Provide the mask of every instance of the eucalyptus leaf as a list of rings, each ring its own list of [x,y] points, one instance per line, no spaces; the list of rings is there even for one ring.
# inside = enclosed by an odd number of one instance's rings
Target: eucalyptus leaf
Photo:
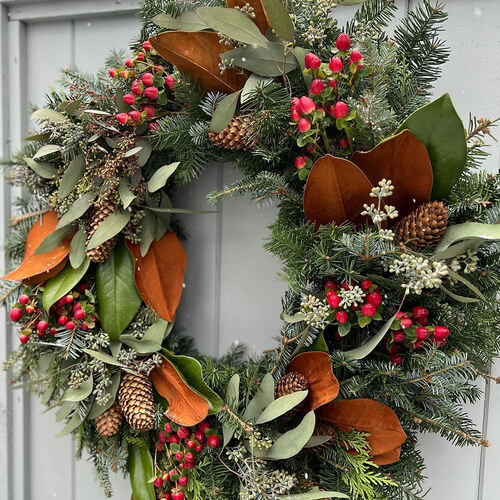
[[[98,115],[105,116],[111,116],[111,113],[106,112],[101,110],[95,110],[88,109],[84,110],[85,113]]]
[[[276,419],[285,414],[303,401],[307,397],[309,390],[305,390],[303,391],[298,391],[294,393],[283,396],[271,402],[260,415],[257,419],[255,424],[262,424]]]
[[[262,88],[268,85],[274,81],[269,78],[253,73],[252,73],[246,81],[241,93],[241,103],[243,104],[247,102],[250,98],[253,92],[257,88]]]
[[[304,446],[304,448],[314,448],[320,446],[325,443],[331,440],[333,436],[311,436],[311,437]]]
[[[124,156],[124,157],[128,157],[136,155],[141,151],[142,147],[138,146],[132,148],[125,153]]]
[[[83,421],[77,411],[67,423],[57,436],[58,437],[62,437],[70,433],[81,425]]]
[[[79,182],[84,172],[86,167],[86,163],[85,158],[82,153],[71,161],[68,166],[61,179],[61,180],[58,192],[58,197],[62,199],[69,195],[73,189]]]
[[[171,213],[154,212],[156,217],[156,223],[155,240],[159,241],[167,231],[169,229],[171,221]],[[161,193],[161,199],[159,208],[168,209],[172,209],[172,203],[168,195],[163,191]]]
[[[82,386],[77,389],[67,388],[61,397],[61,401],[65,401],[78,402],[83,400],[87,398],[91,394],[93,387],[93,377],[91,374],[86,381],[82,385]]]
[[[240,382],[240,374],[236,374],[231,377],[228,383],[226,390],[226,403],[232,411],[237,412],[239,404]],[[223,447],[227,446],[234,434],[234,429],[231,425],[227,424],[223,424]]]
[[[290,315],[284,312],[282,312],[280,316],[282,320],[286,322],[286,323],[293,324],[305,321],[305,314],[301,312],[297,312],[296,314],[292,315]]]
[[[305,57],[310,51],[302,47],[293,47],[292,51],[301,69],[303,77],[305,83],[307,88],[310,88],[313,79],[311,73],[304,73],[304,70],[306,70],[305,61]]]
[[[173,30],[192,31],[200,31],[205,29],[208,27],[204,21],[200,18],[196,12],[189,11],[182,13],[179,17],[174,17],[164,13],[159,14],[152,18],[153,23],[162,28]]]
[[[55,249],[67,238],[73,234],[74,230],[71,226],[67,226],[56,230],[46,236],[39,246],[35,249],[35,255],[40,255]]]
[[[103,405],[98,404],[96,400],[94,401],[87,417],[88,420],[92,420],[103,414],[107,410],[114,404],[119,386],[121,377],[120,371],[119,371],[113,375],[111,379],[111,384],[104,388],[104,392],[103,396],[108,394],[108,401]]]
[[[164,165],[156,171],[148,182],[148,192],[154,192],[164,187],[166,183],[170,176],[174,173],[178,166],[179,166],[180,162],[175,162],[168,165]]]
[[[70,248],[69,259],[71,266],[75,269],[79,268],[82,265],[86,258],[86,247],[85,245],[86,237],[84,229],[82,227],[75,235],[71,241]]]
[[[58,300],[74,288],[81,280],[89,268],[90,260],[86,257],[79,267],[75,269],[71,265],[67,265],[61,272],[49,280],[44,288],[42,301],[44,309],[48,312],[51,306]]]
[[[62,108],[61,109],[67,113],[71,115],[75,114],[75,110],[76,111],[80,108],[82,103],[82,99],[78,99],[73,101],[68,101],[64,104],[67,104]]]
[[[60,408],[59,409],[56,413],[56,421],[58,422],[64,419],[72,412],[73,408],[73,402],[67,401],[60,404]]]
[[[45,145],[41,147],[33,157],[33,159],[35,159],[50,155],[51,154],[62,151],[61,147],[57,145],[51,144],[49,145]]]
[[[281,496],[275,497],[279,500],[318,500],[332,498],[338,498],[347,499],[352,498],[342,492],[324,491],[314,490],[309,492],[298,494]],[[343,3],[339,5],[345,5]],[[357,0],[359,4],[359,0]]]
[[[92,350],[90,349],[85,348],[81,350],[98,360],[110,365],[117,366],[122,368],[126,368],[126,366],[119,362],[112,356],[101,351]]]
[[[50,138],[51,133],[42,133],[38,134],[34,134],[23,138],[23,141],[37,141],[37,142],[41,141],[45,141]]]
[[[129,182],[127,178],[121,178],[118,189],[119,195],[124,209],[127,209],[136,197],[136,195],[131,192],[128,187]]]
[[[457,301],[463,303],[472,303],[479,302],[479,298],[468,297],[462,296],[454,293],[442,285],[440,285],[440,289],[443,291],[452,298]]]
[[[293,357],[299,352],[300,352],[306,343],[309,337],[310,329],[310,325],[306,325],[308,326],[301,332],[301,334],[299,342],[293,352],[291,356]]]
[[[196,210],[176,208],[169,208],[151,207],[147,207],[147,209],[157,213],[167,213],[171,214],[175,213],[192,214],[217,213],[216,212],[215,210]]]
[[[57,173],[57,169],[51,164],[47,162],[39,162],[27,157],[23,159],[27,165],[39,176],[45,179],[53,179]]]
[[[249,403],[243,415],[243,420],[247,421],[250,420],[254,420],[259,417],[264,409],[274,401],[274,381],[273,376],[268,372],[263,378],[255,395]]]
[[[242,91],[238,91],[224,97],[219,104],[215,110],[212,117],[210,124],[210,129],[215,132],[219,133],[226,128],[226,127],[231,121],[235,113],[236,108],[239,96]]]
[[[103,220],[91,238],[87,246],[89,250],[99,246],[121,232],[128,223],[131,216],[130,212],[122,209],[118,208]]]
[[[137,163],[139,167],[143,167],[147,162],[153,150],[151,143],[146,139],[142,139],[135,144],[142,149],[137,153]]]
[[[293,42],[295,37],[295,28],[288,12],[281,0],[262,0],[263,5],[271,26],[276,34],[281,38],[289,42]]]
[[[125,333],[120,336],[120,341],[136,350],[140,354],[150,354],[159,351],[162,347],[162,343],[165,337],[167,327],[169,323],[161,318],[148,328],[142,338],[138,339],[132,334]]]
[[[117,107],[118,112],[121,113],[127,113],[131,110],[131,106],[125,103],[123,100],[125,93],[123,89],[119,87],[115,87],[115,103]]]
[[[450,269],[448,269],[448,276],[452,278],[457,281],[461,282],[463,284],[473,292],[481,299],[485,302],[487,300],[485,296],[483,294],[478,288],[466,279],[459,274],[455,272]]]
[[[35,111],[31,116],[31,120],[46,121],[51,123],[58,124],[64,123],[68,119],[63,115],[57,111],[50,109],[42,108]]]
[[[153,213],[149,211],[145,211],[144,216],[141,221],[141,238],[139,243],[141,256],[144,257],[147,253],[151,244],[155,240],[156,224],[156,217]]]
[[[59,221],[56,227],[58,229],[68,225],[83,216],[88,209],[92,200],[96,197],[96,193],[92,192],[87,192],[76,199],[64,214]]]
[[[155,490],[153,484],[150,480],[154,477],[154,466],[152,457],[147,446],[138,446],[135,444],[130,444],[128,448],[129,455],[128,466],[133,496],[134,500],[156,500]]]

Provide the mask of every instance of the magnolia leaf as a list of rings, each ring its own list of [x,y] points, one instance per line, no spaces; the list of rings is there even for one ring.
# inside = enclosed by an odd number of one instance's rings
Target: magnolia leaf
[[[248,5],[253,8],[253,14],[256,16],[252,18],[252,22],[256,24],[262,34],[266,34],[271,26],[269,20],[268,16],[263,4],[262,0],[227,0],[227,7],[234,8],[238,7],[240,9]]]
[[[122,368],[126,368],[126,366],[119,362],[113,357],[107,354],[100,351],[91,350],[91,349],[84,348],[82,351],[88,354],[98,360],[110,365],[117,366]]]
[[[256,420],[256,424],[262,424],[273,420],[285,414],[304,400],[308,394],[308,389],[303,391],[299,391],[280,397],[269,404]]]
[[[287,10],[281,0],[262,0],[266,12],[270,22],[270,24],[277,36],[289,42],[293,42],[295,37],[295,31],[293,23]]]
[[[82,153],[71,161],[68,166],[61,179],[58,192],[58,197],[62,199],[69,195],[73,189],[79,182],[84,172],[86,167],[86,163],[85,158]]]
[[[87,398],[91,393],[93,389],[93,379],[92,375],[77,389],[67,388],[61,397],[61,401],[67,401],[78,402],[83,400]]]
[[[68,422],[57,436],[58,437],[62,437],[70,433],[77,428],[83,423],[83,421],[79,413],[80,412],[76,412]]]
[[[92,192],[88,192],[78,197],[68,209],[61,218],[57,224],[56,229],[59,229],[73,222],[83,216],[88,209],[92,200],[96,197],[96,193]]]
[[[153,23],[162,28],[173,30],[194,31],[200,31],[208,27],[206,23],[200,18],[196,12],[188,11],[183,13],[179,17],[174,17],[164,13],[159,14],[152,18]]]
[[[262,412],[274,399],[274,380],[271,374],[267,373],[263,378],[257,392],[253,398],[249,403],[243,415],[243,420],[247,421],[250,420],[255,419],[260,416]]]
[[[292,495],[278,496],[276,500],[320,500],[330,498],[340,498],[347,499],[351,498],[347,495],[339,492],[325,491],[319,491],[317,490],[299,494]],[[358,4],[361,1],[357,0]],[[345,5],[343,3],[339,5]]]
[[[134,335],[125,333],[120,336],[120,341],[132,348],[140,354],[151,354],[159,351],[162,347],[162,343],[165,337],[166,330],[169,323],[160,318],[160,319],[148,328],[141,339],[137,339]]]
[[[267,39],[262,34],[254,23],[242,12],[236,9],[220,7],[200,7],[196,12],[199,18],[215,31],[221,33],[229,38],[243,43],[265,47],[267,43]]]
[[[104,395],[108,395],[108,401],[103,405],[99,405],[96,400],[94,402],[87,416],[87,420],[92,420],[103,414],[107,410],[115,403],[116,395],[119,387],[121,376],[120,370],[111,377],[111,384],[103,389]]]
[[[423,142],[429,154],[433,170],[434,178],[431,196],[431,200],[440,200],[446,198],[464,170],[466,165],[467,151],[467,145],[464,127],[456,111],[448,94],[444,94],[443,96],[417,110],[407,118],[397,132],[408,129]]]
[[[226,404],[232,411],[237,413],[239,404],[239,393],[240,375],[236,374],[231,377],[228,383],[226,390]],[[234,428],[227,424],[223,424],[223,447],[227,446],[234,434]]]
[[[210,130],[219,133],[226,128],[226,127],[231,121],[235,113],[240,91],[238,91],[224,97],[217,107],[212,117],[210,124]]]
[[[91,238],[87,246],[88,251],[99,246],[121,232],[128,223],[131,216],[130,212],[118,208],[103,220]]]
[[[129,182],[127,178],[121,178],[118,189],[119,195],[124,209],[127,209],[135,198],[137,198],[135,194],[131,192],[128,186]]]
[[[148,182],[148,189],[150,192],[154,192],[164,187],[166,183],[170,176],[174,173],[178,166],[179,166],[180,162],[175,162],[168,165],[165,165],[161,167],[156,171]]]
[[[56,230],[47,235],[39,246],[35,249],[35,255],[41,255],[56,249],[61,245],[63,241],[70,237],[75,231],[73,227],[67,226]]]
[[[285,433],[277,439],[266,455],[265,459],[276,460],[282,460],[290,458],[300,452],[313,434],[316,420],[315,413],[312,411],[305,415],[300,424],[295,428]]]
[[[42,108],[35,111],[31,116],[31,120],[46,121],[56,124],[64,123],[67,119],[65,116],[58,112],[51,109]]]
[[[141,298],[134,284],[134,265],[133,260],[122,240],[116,245],[112,254],[105,262],[96,267],[96,284],[98,303],[100,304],[99,315],[102,327],[112,340],[118,340],[121,334],[129,324],[135,315],[142,302]]]
[[[69,258],[71,266],[76,269],[80,267],[86,258],[86,248],[85,244],[86,240],[86,235],[84,230],[82,227],[75,235],[71,241],[70,248]]]
[[[153,459],[146,445],[142,446],[138,446],[135,444],[129,444],[128,451],[128,467],[132,491],[134,500],[155,500],[156,498],[154,486],[149,480],[154,477],[154,468]]]
[[[50,155],[51,154],[62,151],[61,147],[57,145],[49,144],[51,145],[46,145],[41,147],[33,157],[33,159],[35,159]]]
[[[252,73],[249,77],[244,86],[241,93],[241,103],[243,104],[249,100],[252,95],[253,91],[257,88],[261,88],[265,87],[270,84],[273,80],[269,78],[265,77]]]
[[[70,265],[65,267],[65,269],[56,276],[50,279],[44,288],[42,301],[44,309],[48,312],[51,306],[58,300],[74,288],[82,279],[89,267],[90,263],[89,259],[85,258],[83,262],[79,267],[75,269]]]
[[[39,176],[45,179],[53,179],[57,173],[57,169],[52,164],[45,162],[38,162],[30,158],[26,157],[25,156],[24,160],[27,165]]]

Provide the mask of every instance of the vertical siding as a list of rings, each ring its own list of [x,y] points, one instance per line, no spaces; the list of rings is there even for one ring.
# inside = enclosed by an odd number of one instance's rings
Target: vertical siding
[[[278,278],[279,262],[261,248],[268,235],[267,226],[275,219],[275,208],[258,208],[248,198],[224,199],[215,213],[182,216],[189,238],[185,244],[189,263],[185,281],[185,291],[179,312],[180,325],[186,333],[194,337],[201,351],[214,355],[222,354],[236,339],[247,344],[249,353],[257,353],[270,346],[280,327],[280,301],[286,286]],[[91,0],[85,4],[89,11],[103,14],[85,15],[81,2],[38,2],[45,21],[35,22],[37,5],[33,4],[28,21],[7,19],[7,9],[12,6],[15,19],[24,19],[16,1],[0,3],[0,67],[10,69],[0,75],[2,102],[0,109],[0,156],[4,157],[18,147],[29,126],[27,113],[20,113],[29,103],[41,105],[47,88],[59,79],[59,69],[74,65],[91,74],[101,67],[110,48],[125,49],[138,30],[138,22],[131,13],[112,12],[115,7],[132,2],[98,2]],[[54,413],[45,413],[39,401],[21,392],[8,390],[5,374],[0,372],[0,500],[60,499],[77,500],[104,498],[95,478],[93,467],[85,458],[77,463],[73,458],[75,446],[70,438],[55,439],[61,425],[54,422]],[[445,37],[453,49],[451,60],[444,68],[444,74],[437,84],[435,94],[450,93],[462,118],[466,121],[469,111],[492,117],[500,111],[500,96],[496,90],[500,83],[500,71],[496,68],[495,57],[499,52],[500,6],[496,0],[447,0],[450,19],[446,27]],[[433,487],[428,499],[492,500],[498,497],[498,481],[500,430],[494,423],[500,416],[500,395],[497,388],[485,383],[486,398],[470,410],[471,416],[481,429],[484,423],[487,436],[495,444],[487,451],[476,448],[454,449],[443,439],[433,436],[423,436],[421,445],[428,461],[428,485]],[[212,210],[203,197],[206,193],[230,183],[240,176],[230,164],[212,164],[207,166],[199,180],[180,190],[174,205],[198,210]],[[20,193],[11,192],[0,178],[0,234],[5,235],[10,211],[10,199]],[[9,326],[0,337],[0,356],[3,360],[17,340]],[[115,498],[129,498],[130,490],[127,481],[115,475]],[[491,171],[498,171],[500,145],[494,144],[487,165]],[[347,7],[336,10],[341,24],[348,19],[356,7]],[[415,4],[415,0],[397,0],[401,15]],[[2,311],[0,320],[5,326],[5,316]],[[70,4],[78,13],[72,16]],[[104,3],[110,6],[106,16]]]

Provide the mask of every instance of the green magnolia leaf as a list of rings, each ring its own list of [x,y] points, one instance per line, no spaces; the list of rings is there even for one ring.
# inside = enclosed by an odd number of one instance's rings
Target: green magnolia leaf
[[[144,257],[147,253],[151,244],[155,240],[156,227],[156,223],[157,219],[153,212],[145,211],[145,214],[141,221],[141,225],[142,229],[141,231],[140,250],[141,256]]]
[[[294,393],[283,396],[271,402],[256,420],[256,424],[262,424],[274,420],[283,415],[302,402],[307,397],[309,390],[305,390],[303,391],[298,391]]]
[[[243,104],[249,100],[251,96],[253,91],[257,88],[263,88],[273,82],[273,80],[269,78],[259,75],[252,73],[247,80],[241,92],[241,103]]]
[[[39,162],[27,157],[23,159],[27,165],[39,176],[45,179],[52,179],[57,175],[57,170],[52,164],[45,162]]]
[[[100,305],[99,314],[102,327],[112,340],[118,340],[121,334],[131,322],[141,304],[142,300],[136,288],[134,278],[135,268],[133,259],[126,247],[124,242],[120,240],[109,258],[96,268],[96,285],[98,301]]]
[[[118,208],[103,220],[91,238],[87,246],[89,250],[99,246],[121,232],[128,223],[131,216],[130,212],[122,209]]]
[[[56,227],[58,229],[68,225],[83,216],[88,209],[92,200],[96,197],[96,193],[90,192],[84,194],[77,198],[64,214],[59,221]]]
[[[162,349],[162,343],[166,336],[166,331],[169,323],[161,318],[148,328],[142,338],[140,339],[135,338],[132,334],[123,333],[120,337],[120,341],[136,350],[140,354],[149,354],[157,352]]]
[[[95,400],[87,416],[87,420],[92,420],[103,414],[107,410],[114,404],[119,386],[121,377],[120,371],[119,371],[113,375],[111,379],[111,384],[103,390],[104,394],[109,396],[108,402],[103,405],[99,405]]]
[[[61,147],[57,145],[51,145],[46,145],[41,147],[33,157],[33,159],[35,159],[50,155],[51,154],[62,151]]]
[[[347,499],[351,498],[347,495],[339,492],[314,490],[306,493],[297,494],[293,495],[277,496],[277,500],[318,500],[330,498],[340,498]],[[339,5],[345,5],[343,3]]]
[[[263,410],[273,402],[274,398],[274,380],[271,374],[267,373],[263,378],[257,392],[253,398],[249,403],[243,415],[243,420],[247,421],[250,420],[255,419],[260,416]]]
[[[234,65],[248,70],[261,76],[274,77],[280,76],[300,67],[294,55],[290,52],[285,58],[285,48],[283,44],[278,42],[268,42],[266,47],[254,46],[250,46],[233,49],[222,54],[221,57],[225,60],[234,60]]]
[[[205,22],[200,18],[196,12],[189,11],[183,13],[178,17],[174,17],[164,13],[159,14],[151,19],[153,23],[162,28],[173,30],[192,31],[200,31],[208,28]]]
[[[295,37],[295,28],[288,12],[281,0],[262,0],[266,12],[269,19],[270,24],[277,36],[289,42],[293,42]]]
[[[432,165],[434,178],[431,196],[431,200],[440,200],[446,198],[466,167],[467,145],[464,127],[453,105],[449,94],[445,95],[417,110],[406,119],[397,132],[408,129],[423,142],[427,149]]]
[[[121,178],[118,189],[119,195],[123,205],[123,209],[127,209],[136,197],[136,195],[131,192],[128,187],[128,183],[129,183],[127,178]]]
[[[163,166],[156,171],[148,182],[148,192],[154,192],[164,187],[166,183],[170,176],[174,173],[178,166],[179,166],[180,162],[175,162],[168,165]]]
[[[70,433],[77,428],[83,423],[83,421],[78,412],[76,412],[57,436],[58,437],[62,437]]]
[[[396,315],[390,318],[374,336],[368,341],[364,344],[359,347],[349,351],[344,352],[352,358],[357,360],[365,358],[369,354],[374,350],[389,330],[396,316]]]
[[[309,411],[305,416],[299,425],[295,428],[287,432],[280,436],[269,450],[266,456],[266,459],[275,460],[281,460],[291,458],[301,451],[312,435],[314,430],[316,420],[314,411]]]
[[[43,298],[42,300],[44,309],[48,312],[51,306],[58,300],[74,288],[81,280],[89,268],[90,260],[86,257],[82,264],[78,268],[74,269],[71,265],[67,265],[61,272],[47,282],[43,294]]]
[[[107,364],[120,367],[122,368],[126,368],[126,366],[116,360],[114,357],[100,351],[91,350],[91,349],[84,348],[82,351],[99,360]]]
[[[219,412],[222,408],[224,404],[222,400],[203,380],[202,369],[201,365],[196,359],[186,356],[172,354],[163,348],[162,355],[169,361],[170,361],[186,384],[193,390],[206,399],[209,403],[209,413],[213,414]]]
[[[243,43],[265,47],[267,43],[267,39],[263,36],[257,26],[243,13],[236,9],[220,7],[202,7],[197,9],[196,14],[207,26],[221,33],[229,38]]]
[[[234,116],[239,96],[242,91],[238,91],[224,97],[215,110],[212,117],[210,124],[210,129],[216,133],[220,133],[230,122]]]
[[[137,163],[139,167],[143,167],[147,162],[153,150],[151,143],[146,139],[142,139],[135,144],[141,148],[137,155]]]
[[[78,402],[83,400],[87,398],[91,394],[93,387],[93,379],[92,374],[83,384],[80,388],[76,389],[69,388],[65,390],[61,398],[61,401],[65,401]]]
[[[74,230],[71,226],[67,226],[56,230],[46,236],[42,242],[35,251],[35,255],[40,255],[55,249],[67,238],[73,234]]]
[[[67,119],[65,116],[58,112],[50,109],[43,108],[37,110],[31,115],[31,119],[41,121],[47,121],[51,123],[58,124],[65,122]]]
[[[156,498],[154,487],[150,481],[154,476],[154,470],[153,459],[146,445],[142,446],[138,446],[134,444],[129,444],[129,457],[128,466],[133,496],[134,500],[155,500]]]
[[[73,189],[79,182],[86,168],[86,164],[85,157],[81,154],[74,158],[69,164],[61,179],[61,180],[58,192],[58,197],[62,199],[69,195]]]
[[[226,403],[232,411],[237,412],[239,404],[239,395],[240,391],[239,387],[240,383],[240,374],[235,374],[229,381],[227,386],[226,393]],[[228,424],[223,424],[223,447],[227,446],[234,434],[234,428]]]
[[[69,259],[71,266],[75,269],[79,268],[82,265],[86,258],[86,247],[85,245],[86,237],[84,229],[82,227],[75,235],[71,241],[70,248]]]

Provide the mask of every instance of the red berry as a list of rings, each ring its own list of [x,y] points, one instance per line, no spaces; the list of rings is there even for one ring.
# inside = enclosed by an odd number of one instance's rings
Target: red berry
[[[415,349],[423,347],[425,344],[425,340],[417,340],[417,341],[413,343],[413,348]]]
[[[213,449],[219,447],[220,445],[220,440],[218,436],[217,435],[213,435],[208,437],[207,442],[208,446]]]
[[[30,315],[34,313],[35,311],[35,307],[32,305],[27,305],[25,308],[25,310],[26,314]]]
[[[374,317],[377,311],[376,307],[372,304],[370,303],[366,303],[368,304],[364,304],[361,309],[362,313],[365,317]]]
[[[349,49],[351,46],[351,42],[350,38],[347,34],[343,33],[341,34],[340,34],[336,41],[336,45],[337,49],[341,51],[345,51]]]
[[[128,115],[131,119],[131,120],[135,122],[139,122],[141,118],[141,115],[139,111],[137,110],[133,110],[129,112]]]
[[[44,320],[37,322],[37,330],[38,330],[43,333],[44,332],[48,329],[49,325],[47,321],[42,321]]]
[[[29,339],[29,335],[23,334],[21,335],[20,335],[19,339],[22,344],[26,344],[27,343]]]
[[[336,119],[341,119],[345,117],[349,114],[349,109],[347,105],[343,101],[339,101],[335,104],[334,109],[334,115]]]
[[[139,61],[143,61],[145,60],[145,56],[143,52],[138,52],[137,56],[136,57],[137,60]]]
[[[195,450],[198,454],[199,453],[204,449],[204,445],[202,444],[200,444],[196,446]]]
[[[333,281],[329,280],[325,285],[325,290],[331,290],[336,291],[338,290],[338,286]]]
[[[398,319],[405,318],[407,317],[407,313],[400,311],[398,313],[397,311],[396,318]]]
[[[37,330],[36,333],[36,334],[39,338],[43,337],[45,333]]]
[[[148,129],[151,131],[157,131],[159,129],[159,125],[158,122],[154,121],[156,122],[150,122],[148,126]]]
[[[428,325],[429,321],[427,317],[417,317],[419,318],[415,318],[418,323],[419,324],[423,327],[426,327]]]
[[[351,63],[356,64],[361,61],[363,57],[362,55],[359,51],[354,49],[355,50],[352,50],[349,61]]]
[[[391,357],[391,363],[395,364],[396,365],[401,365],[403,360],[402,356],[398,354],[393,354]]]
[[[304,133],[310,130],[311,126],[310,121],[305,118],[301,118],[298,123],[298,129],[300,133]]]
[[[178,444],[180,443],[180,439],[179,438],[176,434],[173,434],[169,436],[169,440],[168,438],[170,444]]]
[[[299,100],[299,107],[302,114],[307,115],[313,112],[316,108],[316,106],[312,99],[306,96],[302,96]]]
[[[161,488],[163,485],[163,479],[161,477],[157,477],[154,481],[154,483],[153,483],[156,488]]]
[[[307,153],[311,154],[315,152],[316,150],[316,145],[313,143],[312,143],[307,146],[306,145],[306,149]]]
[[[145,73],[141,76],[141,80],[143,84],[147,87],[148,87],[152,86],[154,82],[154,78],[153,74],[148,72],[149,73]]]
[[[130,72],[127,70],[121,72],[121,76],[125,79],[128,79],[130,75]]]
[[[167,439],[167,436],[164,431],[160,431],[158,437],[159,442],[162,443],[166,443]]]
[[[449,329],[443,326],[436,326],[434,329],[434,339],[438,341],[441,341],[447,338],[450,334]]]
[[[129,57],[131,58],[127,58],[125,62],[125,66],[131,68],[133,67],[133,58]]]
[[[81,309],[81,303],[79,302],[75,302],[77,303],[73,304],[72,309],[73,313],[74,312],[78,310]]]
[[[335,316],[336,319],[339,323],[343,324],[347,322],[348,318],[348,313],[344,311],[338,311]]]
[[[420,306],[417,306],[413,308],[413,315],[415,318],[426,317],[429,315],[429,311],[424,307]]]
[[[293,109],[292,111],[291,109],[290,117],[293,122],[299,122],[302,116],[299,109]]]
[[[191,434],[189,429],[188,428],[183,426],[178,429],[177,434],[180,437],[178,438],[184,439],[188,438],[190,435]]]
[[[187,476],[181,476],[178,481],[178,484],[181,486],[186,486],[188,484],[189,480]]]
[[[170,75],[167,75],[165,78],[165,85],[167,86],[168,90],[173,91],[173,90],[175,86],[176,82],[175,78]]]
[[[402,318],[401,321],[401,328],[404,329],[411,327],[413,324],[412,320],[409,318]]]
[[[123,96],[123,102],[128,105],[134,105],[135,103],[135,95],[133,94],[127,94]]]
[[[198,424],[198,430],[202,432],[204,432],[212,427],[210,425],[207,421],[203,421]]]
[[[362,280],[360,284],[361,288],[366,291],[369,290],[372,285],[371,281],[369,280]],[[376,305],[375,303],[374,305]]]
[[[175,459],[180,462],[181,461],[184,459],[184,453],[180,451],[177,451],[175,455]]]
[[[68,304],[72,303],[74,299],[73,295],[67,295],[65,298],[65,302]]]
[[[144,94],[148,99],[152,100],[156,100],[158,96],[158,88],[152,86],[145,89]]]
[[[159,72],[162,72],[164,68],[163,67],[162,65],[154,65],[152,68],[152,72],[155,74]]]
[[[82,322],[80,326],[82,330],[87,331],[88,329],[88,325],[84,322]]]
[[[116,118],[118,122],[124,125],[127,123],[128,119],[128,114],[126,113],[120,113],[116,115]]]
[[[334,292],[330,290],[326,293],[327,300],[331,308],[335,309],[339,307],[341,300],[341,298]]]
[[[405,338],[405,334],[401,331],[397,331],[393,333],[394,342],[403,342]]]
[[[320,94],[325,88],[324,84],[321,79],[316,79],[312,81],[311,88],[311,92],[316,95]]]
[[[21,305],[25,305],[29,303],[30,297],[27,295],[23,294],[19,296],[19,302]]]
[[[296,168],[300,170],[300,169],[304,168],[304,167],[306,163],[306,156],[297,156],[294,162]]]
[[[151,49],[151,43],[148,41],[146,41],[142,43],[142,45],[143,49],[147,51],[148,53]]]
[[[190,449],[194,449],[196,446],[196,442],[193,440],[188,440],[186,443],[187,448]],[[187,458],[187,455],[186,456]]]
[[[337,73],[343,70],[343,63],[341,59],[339,57],[335,57],[330,60],[329,64],[329,68],[333,73]]]
[[[384,348],[387,353],[392,355],[396,353],[398,348],[397,349],[397,345],[393,344],[389,339],[385,342],[384,343]]]
[[[192,462],[188,462],[186,461],[181,464],[183,468],[184,469],[188,470],[193,469],[195,464]]]
[[[416,330],[416,335],[418,340],[424,340],[428,338],[430,334],[428,330],[425,328],[421,327],[417,327]]]
[[[338,142],[340,148],[345,149],[349,146],[348,141],[346,138],[340,138]]]
[[[57,302],[58,305],[62,307],[64,307],[66,304],[66,297],[61,297]]]
[[[164,428],[165,432],[169,433],[169,434],[173,433],[173,429],[171,425],[172,424],[168,422],[168,423],[165,424]]]
[[[116,68],[111,68],[109,71],[109,75],[113,78],[115,78],[117,76],[118,72]]]
[[[320,67],[321,63],[321,62],[320,58],[316,55],[312,53],[308,53],[305,57],[305,67],[308,69],[316,69]]]
[[[162,500],[171,500],[171,496],[169,492],[165,492],[163,495]]]
[[[203,443],[205,439],[205,437],[204,433],[200,432],[201,431],[196,431],[195,434],[195,438],[199,443]]]
[[[155,110],[154,106],[150,105],[143,105],[142,108],[143,111],[146,111],[146,116],[149,118],[153,118],[155,115]]]
[[[193,453],[189,452],[185,454],[185,457],[184,457],[187,462],[194,462],[195,458]]]
[[[171,500],[184,500],[184,493],[180,491],[172,491],[171,494]]]
[[[49,333],[51,336],[55,336],[57,332],[56,328],[52,327],[51,329],[50,327]]]
[[[58,324],[62,326],[66,324],[68,321],[68,317],[64,315],[63,315],[58,318]]]
[[[132,85],[131,87],[132,93],[139,96],[142,95],[144,88],[142,84],[141,84],[136,80]]]
[[[68,321],[65,326],[66,329],[69,330],[73,330],[75,327],[75,323],[71,321]]]
[[[383,300],[381,294],[377,292],[372,292],[367,295],[366,300],[369,303],[377,307],[381,306]]]
[[[156,445],[156,449],[158,452],[162,452],[164,451],[164,447],[162,443],[157,443]]]
[[[82,294],[88,289],[88,285],[86,283],[82,283],[78,285],[77,290],[80,294]]]
[[[85,318],[86,314],[82,309],[79,309],[74,312],[74,318],[78,320],[81,320]]]
[[[9,311],[9,315],[10,319],[14,322],[17,322],[22,318],[23,314],[22,310],[18,308],[13,308]]]

